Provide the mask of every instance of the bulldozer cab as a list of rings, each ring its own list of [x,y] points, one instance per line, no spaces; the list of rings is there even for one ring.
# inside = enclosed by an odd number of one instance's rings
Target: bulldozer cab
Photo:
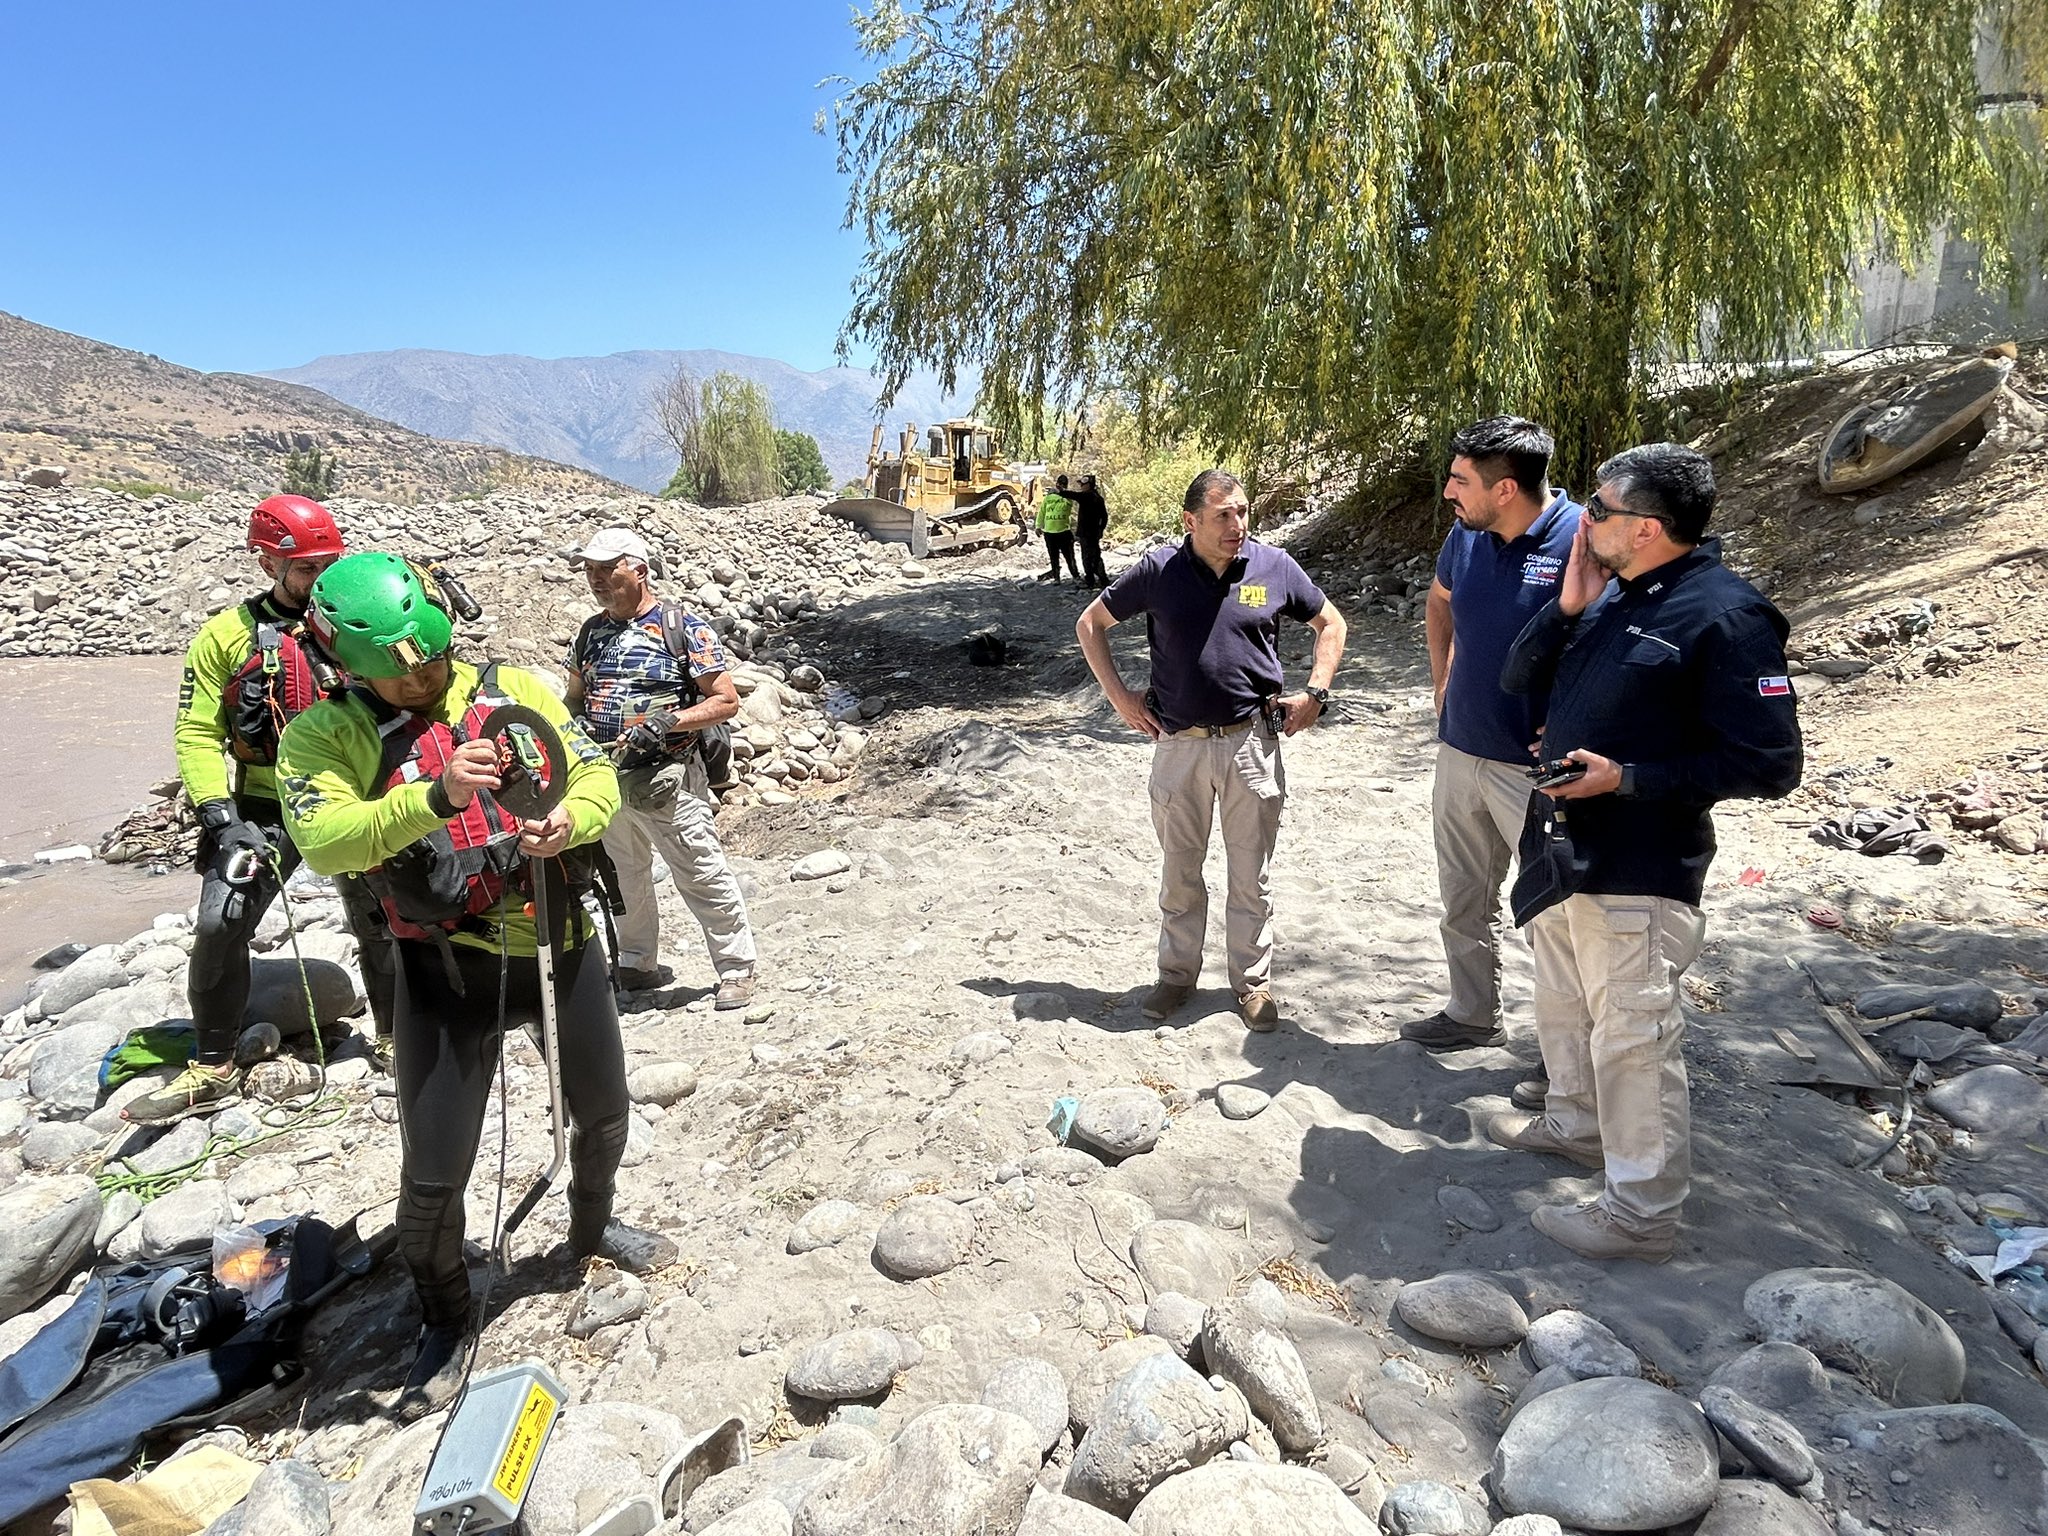
[[[1037,480],[1001,458],[1002,435],[985,423],[963,418],[930,425],[921,433],[912,425],[902,430],[895,455],[883,449],[883,427],[875,427],[869,454],[866,496],[829,503],[824,511],[855,521],[877,537],[909,543],[916,555],[930,549],[967,547],[986,542],[1016,542],[1024,536],[1024,514],[1037,501]]]

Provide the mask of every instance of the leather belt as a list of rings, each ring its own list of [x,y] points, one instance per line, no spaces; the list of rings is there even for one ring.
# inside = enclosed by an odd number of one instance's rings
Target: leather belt
[[[1257,721],[1258,717],[1254,715],[1243,720],[1222,726],[1195,725],[1171,734],[1174,738],[1214,738],[1234,736],[1250,729]]]

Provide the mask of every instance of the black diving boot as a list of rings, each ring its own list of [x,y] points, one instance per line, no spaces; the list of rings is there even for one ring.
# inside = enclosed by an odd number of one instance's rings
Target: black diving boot
[[[581,1195],[572,1187],[568,1193],[570,1220],[568,1241],[571,1251],[578,1259],[601,1258],[627,1273],[642,1275],[674,1265],[678,1257],[677,1244],[663,1235],[628,1225],[611,1217],[612,1196],[589,1197]]]
[[[425,1324],[420,1331],[416,1356],[394,1410],[394,1419],[407,1425],[448,1406],[461,1387],[471,1330],[468,1318],[454,1323]]]

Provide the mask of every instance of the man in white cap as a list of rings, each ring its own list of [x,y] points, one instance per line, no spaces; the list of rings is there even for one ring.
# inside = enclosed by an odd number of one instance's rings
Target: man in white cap
[[[652,877],[652,853],[658,849],[680,894],[700,924],[718,977],[716,1009],[743,1008],[753,1000],[756,953],[743,898],[713,826],[711,791],[699,733],[733,718],[740,705],[724,653],[711,626],[672,603],[661,602],[650,583],[648,544],[630,529],[604,528],[573,554],[601,610],[584,623],[570,651],[567,702],[592,737],[611,751],[621,786],[622,807],[604,834],[604,845],[618,871],[626,908],[618,923],[620,985],[627,991],[658,989],[674,978],[659,961],[659,917]]]

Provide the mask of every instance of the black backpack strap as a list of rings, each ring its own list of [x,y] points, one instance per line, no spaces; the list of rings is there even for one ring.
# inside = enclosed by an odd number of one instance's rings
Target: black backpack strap
[[[580,673],[587,652],[589,636],[598,622],[606,616],[600,611],[589,616],[580,627],[572,644],[569,658],[571,669]]]
[[[687,621],[688,615],[681,605],[664,599],[660,605],[660,620],[664,644],[672,657],[681,660],[687,658],[689,651],[689,631]]]

